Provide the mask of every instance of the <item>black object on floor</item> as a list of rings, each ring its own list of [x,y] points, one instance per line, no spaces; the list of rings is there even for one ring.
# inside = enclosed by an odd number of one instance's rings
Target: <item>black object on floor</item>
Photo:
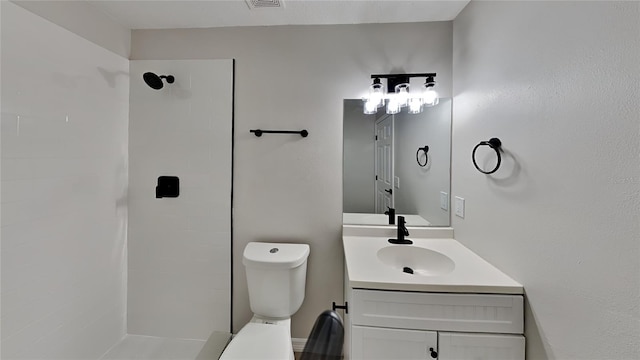
[[[326,310],[318,317],[312,329],[302,354],[300,360],[337,360],[341,359],[344,339],[344,328],[340,316],[334,311],[330,310]]]

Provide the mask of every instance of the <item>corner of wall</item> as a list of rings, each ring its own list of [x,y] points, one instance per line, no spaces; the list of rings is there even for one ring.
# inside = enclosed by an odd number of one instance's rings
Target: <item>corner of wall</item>
[[[115,21],[88,1],[40,1],[18,0],[9,0],[13,3],[63,28],[116,54],[129,59],[131,51],[131,29]]]

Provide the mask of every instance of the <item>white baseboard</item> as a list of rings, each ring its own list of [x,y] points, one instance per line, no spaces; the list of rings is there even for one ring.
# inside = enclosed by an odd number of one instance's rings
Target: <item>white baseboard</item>
[[[295,352],[303,352],[304,348],[306,344],[307,340],[306,338],[292,338],[292,344],[294,353]]]

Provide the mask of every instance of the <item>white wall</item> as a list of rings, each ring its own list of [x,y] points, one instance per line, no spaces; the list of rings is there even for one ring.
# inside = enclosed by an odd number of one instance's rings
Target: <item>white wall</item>
[[[640,179],[640,125],[638,112],[640,73],[640,4],[636,2],[496,2],[472,1],[454,21],[454,60],[453,194],[466,198],[466,214],[464,219],[453,217],[456,238],[523,284],[527,295],[526,327],[527,359],[640,359],[640,209],[639,199]],[[480,141],[499,136],[505,149],[503,165],[493,176],[486,176],[475,170],[470,160],[471,149]],[[487,154],[478,157],[482,163]]]
[[[233,60],[196,60],[192,61],[131,61],[130,162],[129,225],[128,333],[133,334],[206,340],[213,330],[229,332],[231,312],[231,168]],[[156,199],[155,190],[158,176],[178,176],[180,181],[180,197]],[[175,76],[175,82],[158,91],[146,86],[142,76],[147,71]]]
[[[97,358],[125,334],[127,191],[127,133],[129,84],[128,60],[93,44],[9,2],[2,1],[2,69],[2,116],[1,120],[2,184],[1,272],[2,276],[1,314],[2,358]]]
[[[344,101],[343,132],[343,195],[343,211],[347,213],[375,213],[375,172],[374,153],[375,141],[374,137],[376,116],[367,115],[363,114],[363,102],[359,99],[350,99]]]
[[[91,1],[63,0],[46,0],[42,1],[36,0],[10,0],[14,3],[84,38],[121,56],[128,58],[130,53],[131,43],[131,30],[117,22],[97,8],[91,5]]]
[[[409,114],[404,111],[395,115],[394,129],[395,143],[394,141],[395,174],[400,180],[400,188],[396,190],[395,203],[396,211],[402,214],[418,214],[435,226],[449,226],[450,221],[449,212],[440,208],[440,191],[450,194],[451,134],[451,113],[452,103],[450,98],[443,98],[437,106],[425,108],[421,114]],[[416,154],[417,148],[429,146],[427,166],[420,167],[416,160]],[[424,156],[421,150],[420,155],[420,161],[424,163]]]
[[[307,337],[315,319],[321,312],[342,299],[343,256],[341,240],[342,208],[342,132],[343,98],[361,98],[370,82],[372,73],[411,72],[437,72],[443,94],[448,97],[451,93],[452,22],[436,22],[432,23],[322,26],[292,26],[175,30],[138,30],[132,32],[132,59],[181,59],[236,58],[234,177],[233,297],[233,328],[236,332],[251,318],[244,269],[241,262],[242,251],[247,243],[253,240],[302,242],[311,244],[305,303],[293,319],[293,337]],[[276,129],[307,129],[310,137],[304,138],[287,135],[267,135],[257,138],[248,131],[253,128]]]

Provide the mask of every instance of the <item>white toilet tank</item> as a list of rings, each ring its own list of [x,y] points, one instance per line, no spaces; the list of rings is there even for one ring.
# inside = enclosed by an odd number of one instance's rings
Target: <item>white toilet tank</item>
[[[251,310],[257,316],[269,319],[283,319],[291,317],[300,307],[304,299],[306,278],[307,260],[310,250],[309,244],[267,243],[251,242],[244,248],[243,261],[246,271]]]

